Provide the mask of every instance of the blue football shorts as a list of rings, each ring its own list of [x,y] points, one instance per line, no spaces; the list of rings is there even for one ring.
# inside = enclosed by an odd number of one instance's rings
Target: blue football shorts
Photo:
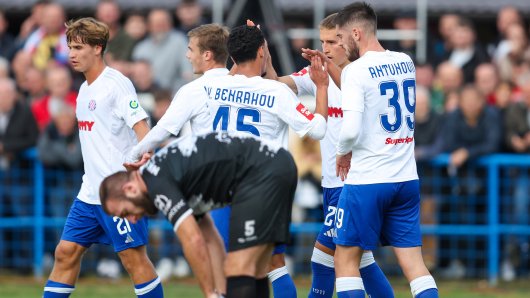
[[[131,248],[148,244],[148,222],[147,217],[144,217],[135,224],[130,223],[125,219],[114,216],[107,215],[103,210],[101,205],[95,205],[86,203],[76,198],[73,203],[68,214],[62,235],[61,240],[71,241],[87,248],[91,246],[91,244],[98,243],[113,245],[115,252],[119,252]]]
[[[420,219],[420,206],[419,179],[404,182],[357,185],[345,185],[341,193],[338,204],[335,221],[337,236],[334,240],[335,244],[346,246],[358,246],[365,250],[373,250],[380,244],[384,246],[388,245],[396,247],[410,247],[421,246]]]
[[[335,250],[335,244],[333,241],[334,235],[336,234],[334,224],[335,217],[337,204],[343,187],[338,187],[336,188],[323,188],[323,201],[324,221],[320,231],[317,237],[317,241],[321,244],[330,249]]]

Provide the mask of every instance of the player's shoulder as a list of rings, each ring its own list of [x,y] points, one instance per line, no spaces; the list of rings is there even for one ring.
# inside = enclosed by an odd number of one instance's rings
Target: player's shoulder
[[[134,88],[132,83],[131,80],[119,71],[110,67],[107,67],[102,74],[103,78],[109,86],[118,91],[129,93],[131,90],[134,91]]]

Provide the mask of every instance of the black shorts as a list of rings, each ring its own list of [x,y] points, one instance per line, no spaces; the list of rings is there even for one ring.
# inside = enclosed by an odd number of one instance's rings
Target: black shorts
[[[292,205],[297,183],[297,170],[292,157],[286,150],[280,149],[274,159],[263,164],[258,171],[250,173],[242,179],[238,188],[234,191],[230,221],[229,245],[228,252],[268,243],[279,244],[289,241],[289,228],[291,220]]]

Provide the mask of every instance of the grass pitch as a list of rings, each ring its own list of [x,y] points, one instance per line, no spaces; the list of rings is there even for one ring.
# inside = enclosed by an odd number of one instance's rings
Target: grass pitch
[[[486,281],[451,281],[437,280],[440,291],[440,297],[455,298],[493,298],[497,297],[506,298],[518,298],[529,297],[530,289],[530,283],[524,280],[520,280],[512,283],[501,284],[495,288],[490,288]],[[110,280],[98,278],[90,278],[86,277],[79,280],[75,290],[71,297],[78,298],[130,297],[132,298],[136,297],[131,284],[128,279]],[[37,280],[31,277],[13,277],[4,275],[0,277],[0,298],[18,298],[41,297],[43,287],[45,280]],[[195,280],[191,279],[174,279],[164,282],[164,287],[165,297],[197,298],[202,297],[201,293]],[[401,279],[392,279],[391,282],[394,287],[397,298],[410,298],[411,296],[409,288],[405,280]],[[298,297],[307,297],[310,285],[310,281],[309,277],[303,277],[301,278],[296,278],[296,282],[298,290]]]

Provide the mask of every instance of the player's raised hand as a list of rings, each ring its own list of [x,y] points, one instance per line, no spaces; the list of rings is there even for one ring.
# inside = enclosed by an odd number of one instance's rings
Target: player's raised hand
[[[139,161],[133,162],[129,162],[123,163],[123,165],[126,169],[128,171],[132,171],[137,170],[143,165],[151,158],[151,154],[149,153],[144,153]]]
[[[311,65],[309,69],[309,74],[311,79],[315,84],[318,87],[329,86],[329,77],[327,67],[327,63],[322,61],[319,56],[312,56],[311,59]]]
[[[320,59],[326,63],[333,63],[324,53],[318,50],[311,49],[307,48],[303,48],[301,49],[302,53],[302,57],[310,61],[312,57],[316,56],[320,57]]]
[[[347,177],[351,164],[351,161],[352,153],[350,150],[350,152],[344,155],[337,155],[336,158],[336,177],[340,177],[341,181],[344,181]]]

